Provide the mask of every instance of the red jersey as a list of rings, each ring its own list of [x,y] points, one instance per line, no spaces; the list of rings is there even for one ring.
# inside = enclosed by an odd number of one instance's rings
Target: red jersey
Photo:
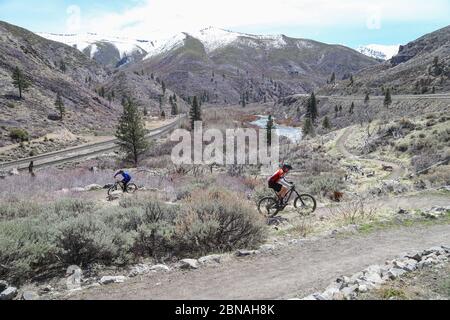
[[[270,177],[268,181],[270,182],[268,183],[279,183],[277,182],[285,176],[285,171],[284,173],[283,169],[279,169],[274,175]]]

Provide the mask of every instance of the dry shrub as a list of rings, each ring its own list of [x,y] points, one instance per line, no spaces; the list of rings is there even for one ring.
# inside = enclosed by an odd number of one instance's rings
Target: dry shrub
[[[335,220],[344,222],[344,224],[354,224],[369,221],[374,217],[375,213],[375,208],[367,205],[363,199],[359,199],[354,201],[343,203],[340,205],[329,208],[331,215]]]
[[[266,227],[263,217],[259,215],[253,206],[245,202],[235,194],[221,189],[212,189],[204,193],[193,195],[187,202],[185,208],[185,213],[179,217],[176,226],[176,235],[179,253],[192,252],[200,255],[215,251],[221,252],[241,248],[252,248],[262,243],[266,235]]]

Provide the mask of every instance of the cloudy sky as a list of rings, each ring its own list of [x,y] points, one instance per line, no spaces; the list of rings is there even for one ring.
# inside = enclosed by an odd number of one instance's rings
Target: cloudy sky
[[[329,43],[338,43],[353,47],[372,43],[389,45],[406,43],[420,36],[450,24],[450,0],[265,0],[109,0],[105,1],[95,0],[0,0],[0,19],[26,28],[36,32],[71,33],[92,32],[108,35],[117,35],[143,39],[158,39],[167,37],[177,32],[197,30],[211,26],[242,32],[258,34],[284,34],[291,37],[308,38]]]

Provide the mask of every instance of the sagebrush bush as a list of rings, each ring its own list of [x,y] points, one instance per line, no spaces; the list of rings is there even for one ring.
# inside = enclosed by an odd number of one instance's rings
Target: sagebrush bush
[[[72,264],[85,268],[92,264],[123,266],[147,257],[162,260],[175,256],[190,257],[244,247],[254,247],[265,238],[265,222],[253,206],[241,200],[237,194],[221,190],[206,190],[192,196],[181,206],[168,205],[150,197],[132,197],[121,200],[119,206],[99,208],[92,202],[76,199],[65,199],[51,205],[40,205],[24,202],[11,202],[1,208],[0,231],[0,277],[18,284],[32,277],[49,275],[55,270],[62,270]]]
[[[29,134],[26,130],[18,128],[14,128],[10,130],[9,135],[11,139],[17,141],[21,142],[28,141],[30,137],[29,138]]]
[[[55,242],[59,250],[59,257],[67,264],[74,264],[83,267],[93,262],[97,262],[107,264],[111,264],[117,254],[117,249],[114,245],[113,240],[113,235],[110,229],[101,221],[90,215],[82,215],[84,216],[75,217],[63,222],[58,228],[58,233]]]
[[[323,176],[314,177],[310,183],[308,187],[309,192],[313,194],[318,194],[325,196],[329,192],[339,191],[344,189],[344,185],[341,178],[337,176],[333,175],[325,175]]]
[[[254,206],[247,203],[236,195],[224,190],[218,189],[212,189],[207,192],[196,195],[190,198],[182,215],[177,219],[175,236],[177,240],[178,246],[177,251],[181,254],[184,252],[189,251],[200,255],[215,251],[226,251],[239,248],[254,247],[261,243],[265,238],[265,222],[262,216],[256,210]]]

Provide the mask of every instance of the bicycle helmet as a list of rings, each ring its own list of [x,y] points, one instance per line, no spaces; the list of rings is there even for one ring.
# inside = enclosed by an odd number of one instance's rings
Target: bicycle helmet
[[[291,165],[287,164],[284,164],[282,167],[283,170],[292,170],[293,169]]]

